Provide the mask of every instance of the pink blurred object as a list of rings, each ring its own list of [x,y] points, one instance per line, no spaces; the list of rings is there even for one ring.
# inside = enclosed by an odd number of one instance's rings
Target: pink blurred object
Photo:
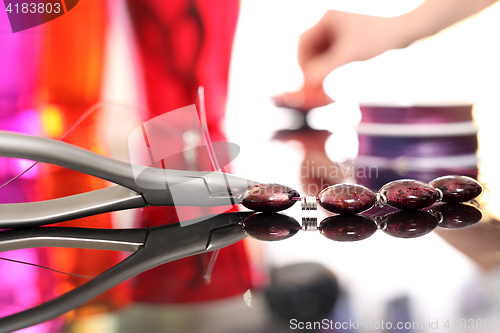
[[[313,89],[304,87],[300,90],[295,92],[289,92],[272,98],[276,106],[300,110],[305,113],[314,108],[324,106],[334,102],[324,91],[322,88]]]

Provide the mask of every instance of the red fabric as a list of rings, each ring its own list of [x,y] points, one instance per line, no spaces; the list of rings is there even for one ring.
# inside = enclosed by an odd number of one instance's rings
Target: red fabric
[[[145,81],[148,107],[151,112],[158,115],[195,103],[197,89],[200,85],[205,87],[206,105],[209,128],[213,141],[224,141],[219,125],[224,114],[228,84],[228,75],[232,44],[238,13],[239,2],[235,0],[201,1],[173,0],[165,1],[155,0],[128,0],[129,6],[139,46]]]
[[[220,122],[224,114],[228,85],[228,75],[232,44],[238,13],[239,2],[234,0],[199,1],[195,0],[129,0],[128,2],[142,61],[148,108],[156,116],[196,103],[196,95],[199,85],[205,88],[205,100],[209,133],[213,141],[226,141],[220,127]],[[241,242],[221,250],[214,268],[210,285],[205,285],[203,278],[203,267],[208,265],[210,254],[188,258],[164,265],[139,275],[137,279],[135,299],[142,302],[165,303],[179,303],[205,301],[242,294],[252,286],[252,274],[244,243]],[[161,224],[179,222],[174,207],[151,207],[139,211],[138,221],[140,226],[151,226]],[[212,170],[210,164],[197,166],[201,170]]]

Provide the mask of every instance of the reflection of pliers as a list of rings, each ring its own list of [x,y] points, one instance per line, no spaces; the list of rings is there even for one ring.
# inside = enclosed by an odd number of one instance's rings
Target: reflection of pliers
[[[198,206],[209,207],[230,205],[240,203],[243,192],[257,183],[225,173],[192,171],[169,170],[137,166],[105,157],[63,142],[45,138],[24,135],[10,132],[0,131],[0,156],[27,159],[58,165],[110,181],[118,185],[103,189],[57,199],[39,202],[10,204],[1,204],[0,228],[25,227],[54,223],[112,211],[150,206]]]
[[[75,289],[59,297],[40,305],[22,312],[9,316],[0,319],[0,333],[14,331],[46,321],[61,315],[81,305],[120,283],[140,273],[165,263],[194,255],[216,250],[232,244],[244,238],[245,234],[239,224],[253,212],[240,212],[238,213],[226,213],[212,217],[200,222],[183,227],[179,223],[149,228],[113,230],[61,227],[25,228],[0,232],[0,251],[8,251],[18,249],[36,247],[64,247],[127,251],[134,253],[122,262]]]

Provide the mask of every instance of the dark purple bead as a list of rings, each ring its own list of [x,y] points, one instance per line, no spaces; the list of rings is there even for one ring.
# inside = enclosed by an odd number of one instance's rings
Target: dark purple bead
[[[250,216],[243,221],[242,227],[247,235],[253,238],[264,241],[274,241],[283,240],[293,236],[301,229],[300,224],[293,218],[286,215],[275,213],[257,213]]]
[[[423,182],[415,180],[404,179],[402,180],[393,181],[385,185],[380,189],[379,193],[384,195],[387,200],[387,204],[393,207],[401,209],[410,209],[415,210],[427,207],[436,202],[439,198],[439,193],[431,186]]]
[[[243,196],[242,205],[251,210],[262,212],[275,212],[287,209],[294,205],[296,201],[292,199],[300,197],[299,193],[290,187],[277,184],[260,184],[252,187],[245,191]]]
[[[374,234],[377,229],[375,222],[366,216],[358,215],[338,215],[325,218],[321,223],[319,228],[322,235],[332,240],[339,241],[353,241],[362,240],[367,238]]]
[[[470,204],[464,203],[454,204],[456,203],[441,203],[432,207],[432,211],[440,212],[443,218],[439,226],[440,227],[448,229],[457,229],[466,227],[474,224],[478,222],[482,219],[482,215],[481,211],[474,206]]]
[[[452,175],[453,176],[445,176],[436,178],[428,184],[435,188],[439,188],[443,192],[443,197],[442,202],[455,203],[465,202],[473,199],[479,195],[482,191],[481,185],[474,179],[469,177]]]
[[[370,190],[362,185],[352,184],[337,184],[326,188],[318,194],[319,203],[323,208],[331,212],[342,214],[356,214],[364,211],[372,207],[376,201],[376,195]]]
[[[413,238],[422,236],[430,232],[436,228],[439,222],[438,218],[430,213],[425,211],[410,211],[400,210],[383,216],[380,223],[381,230],[392,236],[400,238]]]

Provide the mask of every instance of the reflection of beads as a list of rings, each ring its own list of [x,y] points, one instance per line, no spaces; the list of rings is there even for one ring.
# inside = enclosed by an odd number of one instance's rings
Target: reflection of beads
[[[317,218],[315,217],[303,217],[302,220],[302,229],[300,230],[307,231],[317,231],[318,229],[317,222]]]
[[[386,233],[392,236],[400,238],[413,238],[422,236],[430,232],[436,228],[440,222],[438,218],[429,212],[420,210],[411,211],[409,210],[399,210],[388,214],[378,219],[379,228]]]
[[[464,202],[474,199],[482,192],[482,187],[477,181],[469,177],[461,176],[443,176],[435,179],[428,184],[417,180],[406,179],[393,181],[383,186],[377,194],[363,186],[355,184],[339,184],[333,185],[321,191],[317,198],[313,197],[302,197],[302,210],[316,209],[316,199],[325,210],[340,214],[356,214],[364,211],[376,205],[380,207],[387,205],[401,209],[416,210],[428,207],[439,201],[454,203]],[[289,208],[300,199],[298,192],[286,186],[275,184],[261,184],[250,188],[245,192],[242,202],[243,206],[256,211],[269,212],[275,212]]]
[[[482,215],[481,211],[472,205],[467,203],[439,203],[431,208],[430,212],[440,217],[440,221],[439,225],[441,228],[452,229],[458,229],[466,227],[474,224],[478,222],[482,219]]]
[[[428,234],[437,227],[449,229],[456,229],[470,226],[480,221],[482,217],[481,211],[473,205],[466,203],[453,204],[447,203],[437,203],[429,211],[417,210],[394,210],[390,213],[372,218],[362,215],[335,215],[325,218],[318,227],[317,217],[302,217],[302,226],[292,217],[277,213],[255,213],[242,222],[241,226],[248,236],[264,241],[272,241],[283,240],[293,236],[300,230],[307,231],[318,231],[324,236],[329,239],[342,242],[363,240],[373,235],[378,229],[391,236],[401,238],[414,238]]]
[[[377,231],[377,226],[375,222],[368,217],[361,215],[336,215],[325,218],[320,225],[320,231],[322,235],[329,239],[336,241],[354,241],[366,239],[372,235]]]
[[[243,221],[242,227],[247,235],[253,238],[265,241],[274,241],[286,239],[296,234],[301,227],[299,223],[293,218],[286,215],[274,213],[257,213],[250,216]]]

